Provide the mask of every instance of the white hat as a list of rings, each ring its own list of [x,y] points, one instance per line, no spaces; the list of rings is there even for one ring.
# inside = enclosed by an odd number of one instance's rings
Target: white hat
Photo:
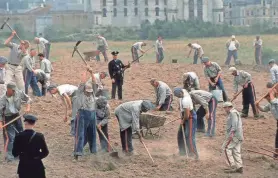
[[[231,38],[234,39],[235,37],[235,35],[232,35]]]
[[[223,107],[224,108],[229,107],[233,107],[233,104],[230,102],[224,102]]]
[[[238,70],[234,67],[230,67],[229,70],[232,74],[234,71],[236,71]]]

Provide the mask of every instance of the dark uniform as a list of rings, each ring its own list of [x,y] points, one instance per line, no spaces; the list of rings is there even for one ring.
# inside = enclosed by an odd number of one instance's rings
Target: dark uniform
[[[19,160],[18,170],[17,172],[19,176],[19,178],[45,178],[45,168],[43,164],[42,159],[46,157],[49,153],[43,134],[34,131],[34,130],[30,129],[26,129],[26,130],[18,134],[15,138],[12,153],[15,157],[19,156],[20,162]],[[32,115],[24,115],[23,117],[25,118],[24,122],[31,122],[36,123],[34,122],[38,119],[34,116]]]
[[[124,76],[124,69],[130,67],[130,65],[124,65],[121,60],[117,59],[112,59],[108,64],[109,74],[112,80],[113,78],[115,81],[116,82],[112,83],[112,99],[115,99],[116,89],[117,87],[118,89],[118,99],[121,100],[122,98],[122,88]],[[113,56],[117,56],[119,53],[118,51],[114,51],[111,53]]]

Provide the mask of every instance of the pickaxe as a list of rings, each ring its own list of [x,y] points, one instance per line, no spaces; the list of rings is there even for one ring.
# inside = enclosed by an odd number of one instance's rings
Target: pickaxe
[[[152,47],[151,47],[145,51],[145,53],[141,55],[136,59],[131,62],[132,63],[137,62],[135,61],[139,61],[140,58],[144,56],[144,54],[154,47],[156,45],[152,45]]]
[[[14,31],[11,27],[8,22],[10,18],[8,17],[7,19],[3,24],[0,29],[2,30],[3,29],[6,24],[12,32],[13,31]],[[20,37],[16,34],[16,37],[21,41],[22,41]]]
[[[78,41],[74,47],[73,53],[72,54],[72,58],[75,52],[76,51],[79,55],[87,67],[88,65],[86,61],[81,54],[78,49],[78,45],[83,41]]]

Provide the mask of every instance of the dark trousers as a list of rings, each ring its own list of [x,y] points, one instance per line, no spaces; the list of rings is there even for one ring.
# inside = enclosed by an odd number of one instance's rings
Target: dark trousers
[[[230,65],[231,58],[233,57],[234,59],[235,64],[237,64],[238,54],[237,50],[232,51],[228,50],[227,57],[225,64],[226,65]]]
[[[96,115],[95,111],[91,111],[85,110],[80,109],[75,120],[75,140],[74,151],[74,155],[82,156],[83,154],[83,149],[88,142],[90,150],[91,153],[95,153],[97,152],[96,133]]]
[[[116,82],[112,83],[112,92],[111,96],[112,94],[112,99],[115,99],[116,91],[116,89],[118,89],[117,94],[118,92],[118,99],[120,99],[121,101],[122,97],[122,93],[123,79],[115,79],[115,81]]]
[[[226,102],[228,99],[224,86],[221,78],[219,76],[219,78],[215,86],[213,86],[209,84],[209,91],[215,90],[217,86],[221,91],[222,89],[222,93],[224,102]],[[214,78],[210,78],[212,79],[210,80],[214,82]]]
[[[108,144],[106,140],[103,136],[101,132],[98,130],[97,129],[98,133],[101,147],[102,152],[103,151],[107,151],[108,153]],[[108,134],[108,124],[107,124],[103,126],[102,125],[101,129],[107,139],[109,139]]]
[[[198,62],[199,55],[198,50],[195,50],[193,60],[193,64],[197,64]],[[202,60],[202,57],[200,57],[200,60]]]
[[[49,57],[51,45],[52,44],[48,43],[46,44],[45,45],[45,49],[44,54],[46,59],[50,60]]]
[[[254,85],[253,85],[251,81],[248,85],[248,87],[243,89],[242,94],[243,106],[242,113],[248,116],[249,109],[249,105],[251,105],[253,112],[254,116],[258,114],[258,113],[257,109],[255,105],[256,97]]]
[[[46,178],[45,174],[45,170],[39,172],[35,170],[32,170],[32,172],[21,173],[17,174],[19,175],[19,178]]]
[[[28,89],[30,85],[32,89],[35,96],[40,96],[38,97],[42,96],[42,95],[37,83],[37,79],[33,72],[28,70],[27,68],[24,72],[25,76],[24,74],[25,82],[25,93],[28,94]]]
[[[15,137],[18,133],[23,131],[23,128],[21,119],[19,117],[19,119],[7,126],[3,129],[4,145],[5,152],[8,154],[5,156],[7,160],[13,160],[14,158],[14,156],[12,154],[13,145]],[[3,124],[7,123],[15,118],[19,116],[19,114],[15,114],[11,116],[5,116],[4,121],[3,119]]]
[[[139,62],[139,58],[138,60],[139,57],[138,52],[136,48],[132,46],[131,48],[132,58],[132,59],[135,63],[135,61],[138,62]]]
[[[105,46],[99,46],[97,50],[99,50],[102,54],[104,58],[105,62],[108,62],[107,51]],[[100,61],[100,55],[97,55],[96,58],[97,61]]]
[[[204,118],[206,114],[205,110],[203,106],[200,106],[196,113],[197,113],[197,132],[205,132],[205,123]]]
[[[156,54],[157,63],[161,63],[163,61],[164,57],[163,48],[158,48],[158,54]]]
[[[46,81],[38,80],[38,81],[41,85],[41,92],[42,96],[45,96],[46,94],[47,86],[46,85]]]
[[[120,131],[120,135],[122,147],[122,150],[125,152],[131,152],[133,151],[132,138],[132,128],[130,127],[122,131]]]
[[[261,48],[255,48],[255,61],[257,65],[261,65]]]
[[[277,127],[276,134],[275,147],[277,151],[276,152],[278,157],[278,119],[277,121]]]
[[[196,155],[198,158],[198,151],[197,151],[195,135],[197,124],[197,116],[195,110],[191,111],[191,115],[190,119],[186,120],[184,124],[183,123],[185,137],[186,145],[188,152],[191,155]],[[185,150],[185,146],[183,134],[182,129],[182,125],[180,125],[177,136],[178,144],[180,155],[184,155],[186,153]]]
[[[173,100],[173,96],[171,95],[169,96],[167,96],[164,103],[162,104],[159,110],[160,111],[172,111],[173,109],[171,105],[171,104]]]

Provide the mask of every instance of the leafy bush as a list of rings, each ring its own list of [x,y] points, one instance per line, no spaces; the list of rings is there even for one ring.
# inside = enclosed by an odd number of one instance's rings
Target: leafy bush
[[[263,65],[267,65],[270,59],[276,59],[276,62],[278,57],[278,52],[273,50],[269,48],[264,48],[262,54],[262,63]]]

